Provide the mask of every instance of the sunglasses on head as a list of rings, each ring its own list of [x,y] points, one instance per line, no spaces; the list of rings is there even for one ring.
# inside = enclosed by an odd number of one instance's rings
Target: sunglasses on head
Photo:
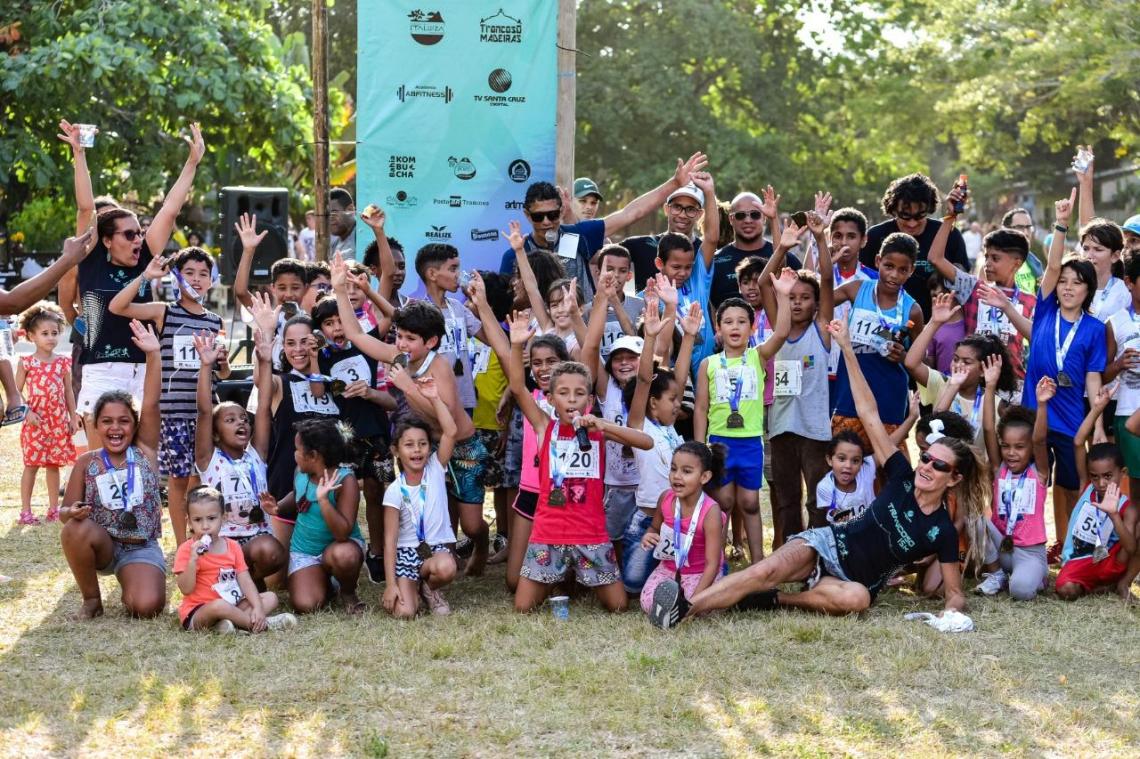
[[[540,222],[544,220],[549,221],[558,221],[562,215],[562,209],[556,209],[544,212],[538,211],[529,211],[528,215],[534,222]]]
[[[761,219],[763,215],[761,211],[755,210],[750,211],[737,211],[732,213],[732,218],[737,221],[742,221],[746,219],[757,220]]]
[[[932,456],[927,452],[922,452],[919,457],[922,464],[929,464],[937,471],[943,473],[952,473],[956,467],[952,464]]]
[[[143,236],[144,233],[140,230],[130,229],[120,231],[125,240],[132,242]]]

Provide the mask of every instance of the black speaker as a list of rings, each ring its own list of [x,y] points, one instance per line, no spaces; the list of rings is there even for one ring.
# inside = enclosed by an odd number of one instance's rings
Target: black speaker
[[[257,232],[268,231],[255,252],[250,274],[250,283],[268,284],[270,267],[276,260],[292,256],[289,243],[288,192],[285,188],[272,188],[233,186],[222,188],[218,195],[221,226],[220,235],[222,255],[219,263],[224,284],[232,286],[242,251],[242,243],[234,227],[242,214],[249,213],[257,216]]]

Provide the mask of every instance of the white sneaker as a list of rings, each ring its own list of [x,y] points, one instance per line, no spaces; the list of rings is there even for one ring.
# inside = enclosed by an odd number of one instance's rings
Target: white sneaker
[[[271,616],[266,618],[267,629],[272,630],[279,630],[292,628],[297,625],[297,618],[292,613],[283,613]]]
[[[444,598],[439,590],[430,588],[426,582],[421,582],[420,592],[433,615],[444,616],[451,614],[450,606]]]
[[[1000,568],[984,576],[984,580],[975,588],[975,592],[988,596],[993,596],[1004,590],[1008,587],[1008,577],[1004,571]]]
[[[227,619],[223,619],[215,623],[212,627],[213,631],[219,634],[235,634],[236,628],[233,622]]]

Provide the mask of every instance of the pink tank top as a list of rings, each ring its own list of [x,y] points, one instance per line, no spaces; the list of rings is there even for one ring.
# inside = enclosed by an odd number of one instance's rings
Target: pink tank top
[[[684,566],[681,570],[682,575],[698,575],[704,572],[707,565],[705,553],[706,547],[706,538],[703,525],[703,519],[707,514],[708,509],[718,504],[706,494],[702,495],[693,516],[681,520],[680,534],[675,540],[681,539],[688,532],[692,518],[699,519],[690,549]],[[663,518],[661,533],[673,530],[675,493],[670,489],[662,500],[661,507]],[[676,573],[676,565],[674,559],[664,559],[660,564],[671,573]],[[718,565],[724,565],[723,545],[719,553]],[[727,523],[727,515],[721,512],[722,527]]]
[[[523,422],[522,462],[519,485],[520,489],[528,492],[537,493],[540,485],[539,468],[536,462],[538,446],[535,431],[524,415]],[[541,409],[550,417],[552,408],[545,398],[543,392],[539,389],[532,390],[532,396]]]
[[[1012,474],[1004,463],[993,483],[993,509],[992,522],[1001,534],[1005,536],[1011,512],[1018,513],[1012,534],[1015,546],[1031,546],[1046,543],[1045,506],[1047,487],[1040,477],[1035,464],[1031,464],[1022,474]]]

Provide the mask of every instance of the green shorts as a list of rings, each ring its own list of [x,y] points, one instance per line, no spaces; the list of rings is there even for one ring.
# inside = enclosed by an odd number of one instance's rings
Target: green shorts
[[[1125,426],[1129,416],[1114,416],[1115,442],[1121,451],[1130,476],[1135,477],[1140,477],[1140,437],[1128,432]]]

